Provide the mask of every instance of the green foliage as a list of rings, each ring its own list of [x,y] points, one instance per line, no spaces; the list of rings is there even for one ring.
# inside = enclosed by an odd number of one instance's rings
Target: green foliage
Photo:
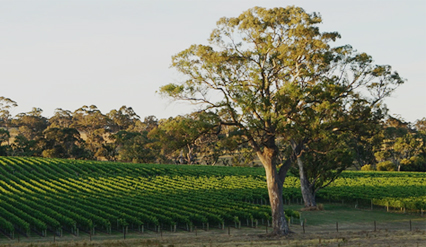
[[[14,141],[11,145],[11,149],[12,149],[11,153],[12,155],[21,156],[37,156],[40,152],[40,150],[37,144],[37,140],[31,140],[27,139],[24,135],[20,134],[16,136],[15,137]]]
[[[361,171],[374,171],[374,167],[373,169],[372,165],[368,164],[366,165],[365,165],[361,167]]]
[[[330,199],[350,201],[365,200],[376,205],[410,209],[418,210],[426,208],[426,198],[424,192],[426,189],[426,174],[417,172],[373,172],[344,172],[341,179],[340,177],[327,188],[320,192],[318,196],[325,199]]]
[[[70,127],[77,129],[80,133],[84,133],[86,137],[85,143],[88,150],[89,156],[96,159],[103,157],[106,151],[103,144],[106,144],[105,136],[108,134],[109,126],[109,119],[94,105],[86,106],[86,105],[74,111],[73,114],[72,124]]]
[[[8,142],[10,137],[10,132],[8,130],[0,128],[0,145],[4,143],[4,142]]]
[[[136,226],[144,224],[156,225],[193,224],[231,224],[253,219],[271,220],[269,205],[264,205],[268,200],[264,170],[257,168],[161,165],[117,163],[55,159],[0,157],[0,230],[7,231],[13,230],[12,225],[16,226],[23,232],[28,232],[32,229],[60,228],[89,230],[95,227],[108,232],[112,229],[120,230],[122,226],[132,224]],[[426,177],[425,173],[353,172],[343,172],[342,177],[337,179],[327,188],[319,192],[318,196],[323,199],[342,200],[372,200],[375,205],[416,209],[426,208],[426,199],[424,194]],[[300,183],[297,177],[290,176],[286,181],[283,197],[287,199],[301,198]],[[298,211],[286,210],[286,217],[299,217]]]
[[[247,219],[270,219],[269,208],[265,205],[255,205],[245,201],[265,203],[263,188],[257,190],[255,184],[264,184],[263,179],[258,175],[259,170],[238,169],[240,175],[231,175],[228,170],[206,167],[193,167],[169,165],[128,164],[124,163],[94,162],[55,159],[0,157],[0,207],[4,206],[11,210],[15,205],[17,209],[13,211],[22,216],[24,222],[38,220],[43,224],[56,228],[58,224],[72,228],[79,227],[87,230],[93,227],[101,228],[107,230],[129,224],[141,225],[146,224],[154,225],[194,224],[208,223],[215,224],[232,223]],[[20,212],[25,209],[26,215]],[[5,215],[0,212],[0,218]],[[15,218],[14,223],[19,221]]]
[[[376,159],[380,162],[393,162],[398,171],[426,171],[426,140],[424,131],[422,129],[422,121],[418,119],[417,126],[418,130],[411,128],[409,124],[395,118],[389,118],[385,126],[383,133],[383,139],[381,147],[377,148],[375,155]]]
[[[166,120],[160,121],[159,126],[151,131],[148,136],[156,141],[150,146],[160,150],[161,150],[161,154],[169,160],[173,162],[184,164],[192,164],[196,162],[195,154],[202,150],[206,152],[212,151],[207,149],[208,143],[212,141],[212,140],[217,141],[217,139],[212,139],[210,135],[216,131],[217,120],[215,115],[201,112],[202,113],[196,113],[184,116],[178,116],[174,118],[170,118]]]
[[[11,116],[10,111],[13,107],[17,107],[18,105],[16,102],[10,99],[3,96],[0,96],[0,126],[5,128],[7,131],[9,127],[10,127],[12,118],[12,114]]]
[[[172,57],[172,66],[185,76],[185,80],[163,86],[159,90],[161,94],[177,100],[185,100],[199,105],[202,110],[216,115],[221,124],[236,127],[240,133],[241,140],[240,144],[249,144],[252,154],[256,154],[266,171],[268,182],[270,189],[281,188],[290,165],[296,159],[300,173],[304,195],[314,195],[320,189],[331,183],[347,167],[353,164],[356,157],[353,148],[357,147],[358,160],[363,161],[360,157],[362,143],[371,138],[375,128],[383,117],[385,110],[380,103],[405,81],[387,65],[374,65],[371,56],[365,53],[358,53],[349,45],[335,47],[331,45],[341,36],[336,32],[320,32],[318,25],[323,21],[317,13],[308,14],[300,7],[292,7],[270,9],[255,7],[244,12],[237,17],[220,19],[210,36],[209,45],[193,45]],[[282,191],[270,191],[276,194]]]
[[[192,166],[137,164],[56,159],[0,157],[0,230],[11,231],[10,223],[25,232],[35,228],[42,231],[45,227],[89,230],[95,227],[108,232],[112,229],[120,230],[123,225],[132,224],[136,226],[144,225],[179,225],[208,223],[212,224],[231,224],[253,219],[271,220],[264,170],[257,168]],[[319,198],[337,200],[371,200],[376,205],[417,209],[426,208],[426,199],[424,194],[426,177],[425,173],[353,172],[344,172],[331,185],[318,193]],[[287,200],[301,197],[300,182],[297,177],[289,176],[284,186],[283,196]],[[300,217],[296,211],[286,210],[286,217]]]
[[[49,119],[50,127],[57,128],[70,128],[72,121],[73,115],[72,117],[72,112],[68,110],[64,110],[60,108],[56,108],[55,111],[54,116],[53,116]]]
[[[395,169],[396,165],[393,162],[389,161],[383,161],[385,162],[381,162],[376,165],[377,172],[378,171],[395,171]]]
[[[135,132],[119,131],[117,134],[113,134],[111,138],[115,140],[114,144],[117,145],[118,154],[118,158],[120,161],[138,163],[154,163],[157,161],[157,157],[155,154],[155,150],[148,146],[153,142],[147,136],[148,133],[145,131],[141,133]]]
[[[19,126],[19,133],[29,140],[33,140],[38,141],[42,135],[43,130],[48,126],[48,122],[46,118],[41,115],[42,111],[42,109],[38,108],[33,108],[31,112],[18,114],[16,118],[14,120],[13,118],[13,123]]]
[[[119,110],[111,110],[107,115],[107,116],[113,123],[111,127],[113,132],[118,131],[123,131],[128,130],[134,128],[135,122],[140,118],[134,111],[131,107],[122,106]]]
[[[9,143],[10,134],[8,130],[0,128],[0,156],[5,156],[9,153],[10,145],[5,145],[8,143]]]
[[[426,158],[424,155],[420,155],[418,156],[413,156],[408,159],[405,159],[401,160],[401,170],[404,171],[419,171],[426,172]]]
[[[42,155],[43,157],[52,158],[70,158],[79,159],[87,157],[87,154],[84,148],[84,142],[80,136],[80,133],[76,129],[72,128],[49,128],[44,131],[44,138],[42,141],[44,145]]]

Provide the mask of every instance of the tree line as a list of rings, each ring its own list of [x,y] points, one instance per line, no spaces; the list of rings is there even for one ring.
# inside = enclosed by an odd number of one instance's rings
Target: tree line
[[[142,120],[131,107],[124,106],[104,114],[94,105],[82,107],[73,111],[57,108],[51,118],[43,117],[41,108],[33,108],[30,112],[22,113],[12,116],[10,111],[19,104],[11,99],[1,96],[0,101],[0,156],[34,156],[39,157],[118,161],[140,163],[158,163],[201,164],[212,165],[217,164],[220,156],[233,153],[238,148],[238,153],[242,152],[244,148],[236,147],[234,143],[219,143],[222,133],[213,121],[208,122],[208,116],[193,114],[160,120],[153,116],[146,117]],[[228,161],[223,161],[225,165],[242,164],[240,158],[232,158]]]
[[[1,96],[0,101],[0,156],[31,156],[53,158],[62,158],[115,161],[141,163],[161,163],[248,166],[258,166],[255,154],[242,139],[236,127],[221,125],[217,116],[201,112],[159,120],[154,116],[148,116],[142,120],[131,107],[124,106],[104,114],[94,105],[82,107],[73,111],[57,108],[51,118],[43,117],[41,108],[33,108],[30,112],[18,114],[12,118],[10,110],[18,104],[11,99]],[[397,118],[388,116],[380,121],[362,136],[352,135],[348,147],[352,150],[346,154],[345,168],[351,166],[359,170],[418,171],[426,171],[426,118],[409,123]],[[312,162],[324,166],[323,161]]]

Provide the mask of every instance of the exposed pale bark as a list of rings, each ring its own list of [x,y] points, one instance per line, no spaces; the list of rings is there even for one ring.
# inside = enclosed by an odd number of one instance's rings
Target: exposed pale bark
[[[190,144],[187,144],[188,151],[187,156],[187,164],[192,164],[193,160],[193,146],[192,148]]]
[[[304,170],[304,165],[301,157],[297,157],[297,164],[299,168],[299,172],[301,188],[301,191],[304,202],[305,207],[316,207],[315,195],[315,191],[313,187],[309,182],[308,178],[305,171]]]
[[[272,215],[272,222],[273,234],[280,235],[285,235],[290,232],[289,227],[285,219],[285,214],[283,206],[283,199],[282,194],[283,184],[285,176],[281,180],[277,170],[275,162],[276,162],[276,155],[275,150],[265,148],[264,152],[256,152],[261,161],[265,169],[267,184],[268,192],[270,203]]]
[[[303,151],[304,140],[298,142],[294,140],[291,140],[290,143],[292,147],[295,158],[296,159],[299,170],[299,175],[301,187],[301,191],[304,202],[305,207],[316,207],[315,194],[316,193],[315,189],[311,183],[310,185],[306,172],[304,168],[304,164],[302,159]]]

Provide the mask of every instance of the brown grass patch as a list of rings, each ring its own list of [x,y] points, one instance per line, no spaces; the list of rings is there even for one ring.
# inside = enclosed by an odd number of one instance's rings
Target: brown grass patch
[[[324,210],[324,208],[323,204],[318,204],[317,206],[313,207],[305,207],[300,209],[300,211],[320,211]]]

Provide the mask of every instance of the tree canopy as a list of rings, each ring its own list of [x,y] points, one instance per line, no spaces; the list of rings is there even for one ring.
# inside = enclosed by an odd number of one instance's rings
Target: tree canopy
[[[172,57],[172,66],[187,77],[180,84],[172,83],[159,88],[161,93],[177,100],[184,100],[201,105],[202,111],[214,113],[218,116],[221,125],[229,125],[237,127],[244,139],[252,148],[265,168],[273,220],[273,226],[275,234],[286,234],[289,230],[284,218],[282,200],[282,188],[287,170],[292,162],[297,159],[299,168],[303,167],[302,156],[309,144],[319,139],[331,130],[350,129],[352,124],[362,123],[362,119],[374,115],[373,110],[380,112],[380,101],[389,95],[399,84],[403,83],[403,79],[387,65],[375,65],[370,55],[356,52],[350,45],[331,47],[330,43],[341,37],[337,32],[320,32],[318,26],[322,20],[319,14],[315,13],[310,14],[298,7],[276,8],[268,9],[256,7],[246,11],[237,17],[229,18],[224,17],[219,20],[209,39],[210,45],[194,45]],[[281,140],[287,142],[292,146],[292,152],[281,160],[279,154],[283,152],[278,144]]]

